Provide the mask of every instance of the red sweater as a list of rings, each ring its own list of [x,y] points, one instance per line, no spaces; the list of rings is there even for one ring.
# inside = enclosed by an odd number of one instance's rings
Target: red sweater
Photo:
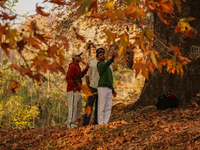
[[[81,88],[80,86],[75,84],[73,81],[74,80],[76,80],[80,75],[81,74],[81,78],[84,77],[84,76],[87,72],[88,69],[84,69],[81,73],[81,68],[80,68],[79,64],[73,61],[69,64],[69,66],[66,76],[66,80],[68,84],[67,87],[67,92],[71,91],[76,87],[80,92]],[[82,85],[82,80],[80,84]]]

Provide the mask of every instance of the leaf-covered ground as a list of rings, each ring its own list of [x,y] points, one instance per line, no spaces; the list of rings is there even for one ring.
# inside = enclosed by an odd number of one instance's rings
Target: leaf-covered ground
[[[56,127],[43,127],[30,129],[0,130],[0,150],[7,149],[36,149],[34,150],[43,149],[75,149],[79,150],[88,149],[112,149],[117,150],[126,149],[130,150],[145,149],[166,149],[173,150],[178,149],[182,150],[191,149],[199,149],[200,145],[200,108],[189,107],[185,109],[170,109],[163,111],[156,111],[149,113],[140,112],[136,113],[132,111],[126,112],[127,108],[123,105],[113,106],[112,116],[109,124],[99,126],[97,125],[92,125],[84,127],[81,127],[82,119],[77,120],[78,128],[67,129],[65,125]]]

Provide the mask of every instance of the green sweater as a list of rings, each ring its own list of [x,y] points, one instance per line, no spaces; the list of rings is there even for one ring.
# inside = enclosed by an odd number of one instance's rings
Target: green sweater
[[[111,59],[110,58],[107,62],[103,61],[99,61],[97,64],[97,70],[98,68],[100,78],[98,83],[98,87],[107,87],[111,89],[112,89],[112,93],[114,93],[115,92],[113,86],[113,80],[112,71],[110,67],[109,68],[110,64],[114,61]]]

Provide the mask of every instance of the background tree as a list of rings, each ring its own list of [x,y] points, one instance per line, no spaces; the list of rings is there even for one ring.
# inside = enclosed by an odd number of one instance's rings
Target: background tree
[[[175,94],[179,95],[180,101],[180,106],[185,106],[190,103],[190,100],[197,95],[200,91],[199,82],[200,84],[199,73],[200,64],[199,53],[200,48],[199,45],[200,41],[199,34],[194,38],[190,38],[179,33],[175,33],[172,29],[177,23],[177,19],[172,19],[171,23],[169,24],[167,28],[165,26],[155,14],[154,18],[155,30],[159,37],[165,45],[174,45],[180,47],[180,51],[182,55],[186,56],[193,61],[188,65],[188,69],[184,68],[184,74],[182,77],[178,74],[167,74],[167,67],[163,68],[162,73],[156,71],[154,76],[150,76],[149,80],[146,80],[143,90],[138,101],[134,104],[132,108],[135,109],[154,104],[159,96],[163,94],[163,93],[172,92]],[[200,5],[200,1],[196,0],[192,1],[187,1],[182,4],[182,12],[180,15],[175,9],[175,18],[186,18],[190,16],[195,18],[195,20],[191,21],[191,25],[193,26],[195,30],[200,31],[200,14],[196,13],[198,9],[198,5]],[[163,49],[164,46],[155,42],[155,49]],[[196,31],[192,30],[188,32],[192,33]],[[185,32],[188,29],[185,27]]]

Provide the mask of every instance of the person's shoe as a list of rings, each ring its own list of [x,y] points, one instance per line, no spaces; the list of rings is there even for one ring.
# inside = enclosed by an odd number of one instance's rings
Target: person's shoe
[[[73,124],[71,124],[71,127],[74,128],[79,127],[77,125]]]
[[[67,128],[76,128],[78,126],[74,124],[69,124],[71,125],[67,124]]]

